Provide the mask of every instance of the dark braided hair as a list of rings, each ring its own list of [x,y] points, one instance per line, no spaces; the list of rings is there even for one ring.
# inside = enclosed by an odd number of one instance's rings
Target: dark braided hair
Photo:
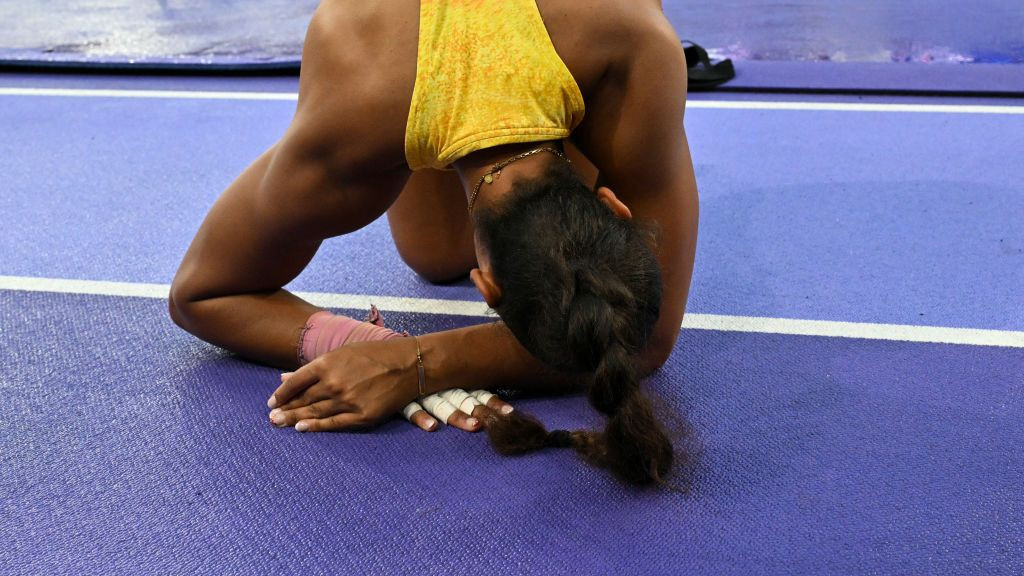
[[[649,400],[641,388],[633,356],[644,348],[659,316],[662,288],[659,265],[643,236],[633,224],[616,216],[564,161],[552,161],[540,178],[519,180],[504,199],[475,213],[476,229],[503,295],[496,311],[518,341],[534,356],[558,371],[581,375],[589,382],[588,401],[609,419],[605,431],[548,431],[537,419],[517,411],[507,416],[495,415],[487,420],[487,430],[493,446],[501,454],[520,454],[546,447],[572,447],[590,463],[608,469],[624,480],[635,484],[661,483],[672,465],[673,447],[664,427],[654,416]]]

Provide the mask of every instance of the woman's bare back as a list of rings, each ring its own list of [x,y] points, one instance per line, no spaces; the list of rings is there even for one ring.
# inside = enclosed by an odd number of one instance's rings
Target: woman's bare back
[[[373,3],[357,0],[325,0],[317,10],[311,22],[304,47],[297,123],[322,133],[326,145],[334,149],[331,159],[350,169],[369,170],[405,167],[405,127],[415,81],[418,42],[419,0],[391,0]],[[600,6],[568,0],[540,0],[537,4],[556,50],[574,77],[586,101],[588,110],[586,123],[593,123],[596,117],[588,111],[613,107],[626,78],[615,70],[625,70],[638,35],[663,33],[666,25],[657,2],[638,3],[634,0],[600,0]]]

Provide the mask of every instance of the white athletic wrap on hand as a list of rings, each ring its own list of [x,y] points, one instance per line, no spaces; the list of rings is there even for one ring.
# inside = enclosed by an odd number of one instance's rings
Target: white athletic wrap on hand
[[[438,394],[433,394],[425,397],[420,401],[424,409],[433,415],[442,422],[447,424],[452,414],[456,412],[457,408]]]
[[[439,393],[443,398],[467,415],[471,415],[476,407],[480,405],[479,401],[472,395],[461,389],[451,389]]]
[[[477,390],[470,392],[460,389],[451,389],[421,398],[419,403],[413,402],[407,405],[402,412],[405,418],[411,422],[414,414],[423,409],[435,418],[446,424],[448,419],[456,410],[461,411],[470,416],[478,405],[486,406],[495,395],[485,390]]]
[[[478,400],[480,404],[484,405],[488,405],[491,399],[495,397],[495,395],[486,390],[477,390],[470,393]]]
[[[403,409],[402,413],[407,420],[412,421],[411,419],[414,413],[424,410],[423,408],[418,402],[412,402]]]

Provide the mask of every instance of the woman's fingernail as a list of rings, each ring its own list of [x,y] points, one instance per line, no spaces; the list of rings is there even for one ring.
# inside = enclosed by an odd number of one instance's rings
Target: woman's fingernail
[[[475,418],[470,418],[466,420],[466,424],[470,427],[476,427],[479,423],[479,421]]]
[[[505,406],[501,408],[501,413],[506,415],[512,413],[514,409],[513,406],[509,405],[505,405]]]
[[[437,421],[431,418],[425,421],[425,426],[428,431],[433,430],[436,426],[437,425]]]
[[[284,415],[282,411],[278,409],[274,409],[276,410],[271,411],[269,415],[270,420],[276,424],[281,424],[284,419]]]
[[[276,408],[278,404],[275,396],[272,396],[268,399],[267,404],[268,408],[272,409]]]
[[[295,429],[299,432],[305,432],[309,430],[309,425],[308,423],[303,421],[304,422],[299,422],[295,425]]]
[[[285,380],[290,377],[293,373],[291,372],[280,373],[280,377],[282,381]]]

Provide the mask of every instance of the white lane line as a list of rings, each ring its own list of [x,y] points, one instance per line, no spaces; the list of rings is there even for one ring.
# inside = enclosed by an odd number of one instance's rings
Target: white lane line
[[[868,103],[818,102],[731,101],[690,100],[685,104],[689,108],[714,109],[763,110],[778,111],[782,110],[801,111],[879,112],[895,113],[980,114],[1024,115],[1024,106],[966,105],[918,104]]]
[[[245,100],[268,101],[297,101],[297,93],[285,92],[205,91],[165,90],[83,89],[18,88],[0,88],[0,96],[30,96],[63,97],[111,98],[189,99],[194,100]]]
[[[725,331],[814,336],[896,341],[1024,348],[1024,331],[1011,331],[908,325],[809,320],[759,317],[689,314],[684,318],[683,327],[688,328]]]
[[[686,315],[681,327],[693,329],[879,340],[1020,348],[1024,349],[1024,331],[1010,331],[924,326],[733,316],[691,313]],[[296,294],[319,306],[350,309],[368,309],[371,302],[386,311],[478,317],[493,316],[484,302],[368,295],[296,292]],[[102,281],[56,279],[12,276],[0,276],[0,290],[8,290],[165,299],[169,292],[169,285]]]
[[[333,308],[358,309],[369,309],[371,303],[384,311],[389,311],[478,317],[491,316],[497,320],[496,314],[491,313],[485,302],[436,299],[412,298],[388,296],[344,294],[296,292],[296,295],[318,306]]]
[[[123,296],[127,297],[160,298],[166,299],[169,294],[170,285],[105,281],[81,280],[60,279],[12,276],[0,276],[0,290],[12,290],[90,295]]]
[[[915,113],[1024,115],[1024,106],[964,105],[825,102],[803,102],[691,100],[686,103],[688,108],[709,109],[819,111]],[[84,89],[45,88],[0,88],[0,96],[39,96],[62,97],[179,99],[208,100],[275,101],[297,101],[297,93],[284,92],[218,91],[166,90]]]

